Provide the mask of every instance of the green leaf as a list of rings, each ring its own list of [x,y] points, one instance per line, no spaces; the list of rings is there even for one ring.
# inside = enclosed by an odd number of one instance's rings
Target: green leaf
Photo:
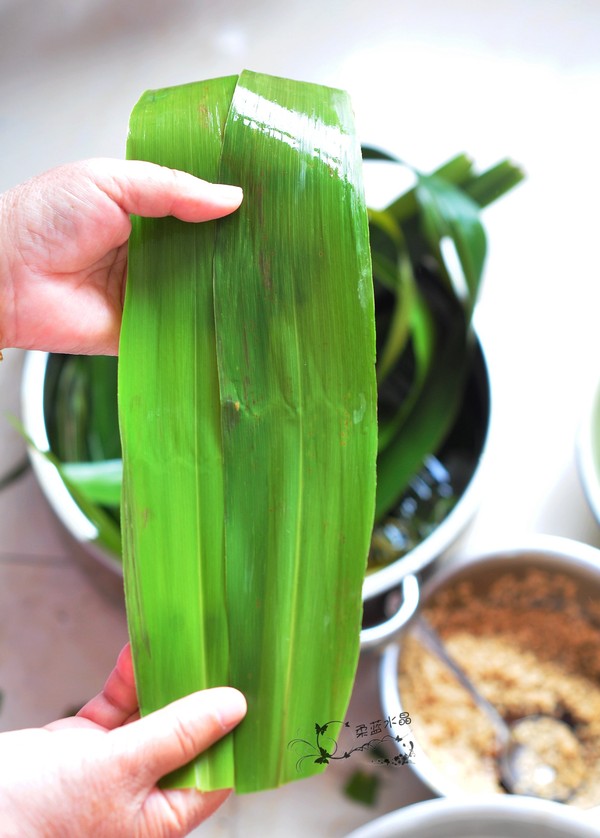
[[[243,185],[245,198],[239,212],[212,225],[186,225],[171,219],[134,220],[120,356],[120,408],[124,461],[124,556],[126,591],[138,689],[143,713],[184,693],[218,683],[238,686],[248,699],[248,717],[224,743],[229,748],[215,768],[212,755],[168,780],[172,784],[217,788],[233,784],[240,793],[276,786],[299,777],[288,743],[320,718],[342,718],[348,704],[358,657],[362,609],[361,592],[373,519],[377,441],[374,318],[367,216],[362,189],[360,149],[355,136],[350,101],[344,92],[244,71],[238,79],[216,80],[145,94],[132,115],[128,155],[185,169],[204,178]],[[312,774],[326,766],[312,762]]]
[[[422,223],[423,231],[434,254],[438,257],[439,265],[445,272],[456,296],[470,313],[473,309],[477,298],[486,252],[486,241],[485,232],[479,216],[480,207],[473,200],[458,188],[435,175],[429,176],[420,175],[416,191],[416,197],[422,211]],[[461,272],[449,260],[443,245],[448,241],[454,245],[459,261]]]
[[[487,206],[497,200],[520,183],[525,177],[523,170],[510,160],[504,160],[484,172],[474,175],[461,183],[461,188],[482,208]]]
[[[119,409],[124,465],[123,508],[123,557],[126,600],[140,708],[144,715],[194,690],[231,683],[223,553],[223,468],[213,305],[212,270],[216,223],[187,224],[173,218],[151,219],[133,218],[129,246],[128,277],[119,358]],[[188,171],[209,181],[218,181],[223,127],[237,80],[236,76],[145,93],[131,115],[127,155]],[[228,737],[170,781],[176,784],[213,788],[234,785],[232,740]]]
[[[378,383],[383,381],[395,364],[398,358],[407,345],[410,335],[412,317],[416,303],[417,289],[410,260],[406,251],[398,254],[397,277],[397,288],[395,296],[393,313],[387,334],[387,338],[382,350],[378,357],[377,370]]]
[[[56,435],[56,447],[61,453],[62,458],[75,461],[88,459],[88,451],[86,441],[86,428],[90,413],[89,392],[87,388],[86,362],[84,358],[76,356],[71,356],[61,369],[60,375],[55,385],[56,393],[56,405],[55,420],[53,429]]]
[[[344,788],[344,793],[349,799],[367,806],[375,806],[378,800],[381,784],[380,778],[373,772],[368,772],[358,768],[350,777]]]
[[[461,186],[465,181],[475,181],[473,170],[473,160],[465,154],[459,154],[449,160],[436,169],[431,173],[447,182]],[[419,206],[416,197],[416,188],[410,188],[389,205],[386,211],[393,216],[398,224],[402,225],[406,229],[405,225],[416,217],[419,212]],[[419,173],[414,167],[385,152],[368,148],[363,148],[363,156],[366,161],[375,161],[380,160],[394,162],[407,168],[414,173],[416,179]]]
[[[121,502],[122,468],[122,460],[104,460],[88,462],[61,463],[61,472],[66,480],[91,502],[103,506],[119,508]]]
[[[435,361],[435,352],[439,345],[436,322],[421,292],[416,288],[410,315],[412,362],[406,375],[401,363],[396,362],[395,370],[396,374],[390,383],[379,378],[379,401],[381,406],[379,424],[378,447],[380,460],[393,439],[400,435],[405,421],[414,409],[418,409],[419,399]],[[398,387],[403,396],[399,399],[392,396],[394,406],[392,416],[385,408],[386,392],[392,387]],[[404,489],[407,482],[406,477],[398,473],[398,495]],[[408,377],[408,382],[401,390],[398,386],[398,374]],[[413,440],[407,439],[407,447],[412,449],[414,456],[421,457],[425,454],[417,454]]]
[[[377,366],[377,378],[380,385],[406,346],[410,336],[410,325],[417,293],[416,285],[411,262],[402,230],[390,212],[369,210],[369,214],[371,249],[374,280],[380,282],[393,293],[393,313],[386,331],[385,340],[378,351]],[[391,245],[394,262],[389,258],[388,253]],[[389,241],[388,247],[383,242],[385,237]]]
[[[384,150],[366,145],[361,146],[361,152],[363,160],[375,160],[400,163],[401,161],[397,158]]]
[[[85,492],[81,491],[77,485],[69,479],[68,474],[64,472],[62,465],[50,452],[45,452],[45,456],[54,464],[62,478],[65,485],[82,511],[96,528],[98,533],[97,542],[117,556],[121,555],[122,544],[120,526],[107,512],[101,504],[91,501]]]
[[[360,595],[373,516],[376,388],[374,374],[374,316],[366,209],[362,195],[360,155],[354,132],[350,101],[345,93],[311,85],[303,85],[245,72],[234,95],[224,138],[221,179],[244,184],[245,200],[239,213],[220,226],[215,261],[215,307],[223,423],[226,500],[226,545],[230,630],[239,641],[231,646],[232,675],[256,714],[255,724],[241,727],[234,746],[244,768],[255,761],[256,741],[261,741],[261,774],[272,773],[269,786],[295,778],[295,765],[283,763],[285,743],[316,718],[342,718],[349,699],[357,657],[362,608]],[[261,784],[240,772],[236,778],[238,789],[256,790]],[[260,220],[260,228],[248,237],[252,219]],[[248,666],[249,655],[262,663],[254,669]],[[280,736],[272,736],[275,718]]]
[[[380,417],[376,520],[380,520],[397,503],[413,475],[418,472],[426,456],[436,452],[450,429],[460,406],[470,364],[471,319],[479,291],[486,251],[485,231],[479,217],[481,206],[518,182],[523,173],[506,160],[482,174],[475,173],[472,162],[466,155],[458,155],[431,175],[424,175],[415,170],[416,186],[402,195],[382,213],[372,219],[372,230],[377,222],[377,234],[371,238],[376,279],[382,280],[388,289],[396,285],[395,311],[384,343],[379,338],[378,370]],[[396,246],[400,235],[390,233],[390,216],[395,220],[408,246],[417,293],[403,294],[399,291],[398,272],[391,271],[391,240],[395,242],[397,256],[405,253]],[[394,385],[400,394],[392,412],[386,405],[395,401],[388,394]],[[437,284],[439,288],[432,297],[431,293]],[[409,303],[397,298],[408,297]]]
[[[66,356],[50,356],[47,368],[45,392],[45,413],[48,418],[48,434],[53,449],[63,461],[95,461],[120,457],[120,442],[117,418],[117,359],[113,357],[97,356]]]
[[[118,423],[115,419],[117,415],[117,358],[112,356],[90,356],[83,359],[82,363],[87,377],[88,404],[87,435],[87,448],[90,460],[109,460],[120,457],[120,439]]]
[[[418,395],[405,413],[402,405],[399,409],[402,420],[388,435],[380,453],[377,466],[377,494],[375,518],[378,522],[394,505],[408,484],[411,477],[418,472],[426,454],[437,451],[451,427],[460,406],[469,368],[473,337],[471,331],[464,324],[464,315],[456,300],[446,293],[432,281],[428,290],[428,307],[435,324],[433,333],[425,338],[428,345],[434,335],[434,343],[426,349],[432,359],[426,374],[420,382]]]
[[[98,533],[96,542],[115,554],[120,556],[121,550],[121,535],[118,523],[98,504],[90,500],[86,493],[80,490],[76,483],[71,481],[64,465],[52,451],[42,451],[36,446],[28,435],[20,421],[13,417],[9,417],[9,421],[23,437],[29,446],[56,468],[64,484],[83,513],[95,527]]]

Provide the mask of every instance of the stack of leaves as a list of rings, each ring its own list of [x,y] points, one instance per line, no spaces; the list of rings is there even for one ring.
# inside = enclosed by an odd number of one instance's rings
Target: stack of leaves
[[[139,699],[144,714],[194,690],[228,683],[241,689],[248,701],[248,716],[233,734],[169,780],[171,784],[209,789],[233,786],[242,793],[272,787],[299,777],[289,741],[319,720],[344,717],[358,661],[362,587],[373,520],[377,444],[374,305],[366,207],[362,187],[362,164],[348,96],[341,91],[245,71],[240,75],[146,93],[131,114],[128,156],[191,172],[201,178],[244,186],[244,204],[232,217],[199,226],[172,219],[133,219],[119,364],[119,413],[123,453],[123,558],[127,607]]]

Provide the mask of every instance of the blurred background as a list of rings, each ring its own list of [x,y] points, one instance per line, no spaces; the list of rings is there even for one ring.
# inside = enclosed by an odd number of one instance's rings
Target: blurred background
[[[489,241],[488,261],[475,323],[489,362],[494,410],[484,495],[477,516],[459,548],[466,555],[536,532],[565,535],[600,547],[600,530],[586,503],[576,469],[575,443],[585,407],[600,376],[600,270],[597,257],[600,188],[598,103],[600,92],[600,4],[595,0],[449,0],[373,0],[369,3],[303,0],[241,2],[133,0],[0,0],[0,191],[59,163],[94,156],[124,156],[129,111],[144,90],[236,73],[243,68],[341,87],[351,93],[361,142],[382,147],[426,172],[460,151],[468,152],[482,168],[508,156],[524,166],[526,182],[483,213]],[[63,714],[98,690],[127,634],[121,603],[84,571],[66,544],[29,470],[0,490],[0,729],[39,724]],[[264,796],[232,801],[199,835],[236,835],[283,830],[289,835],[339,835],[381,813],[429,795],[406,771],[387,778],[379,805],[371,809],[344,800],[338,767],[322,777]],[[18,412],[22,353],[9,349],[0,368],[0,477],[20,468],[25,447],[4,416]],[[374,664],[361,661],[354,714],[378,712]],[[382,184],[367,183],[372,204],[381,199]]]

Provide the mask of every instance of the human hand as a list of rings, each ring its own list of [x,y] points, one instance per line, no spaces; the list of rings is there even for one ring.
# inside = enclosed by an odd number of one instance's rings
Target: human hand
[[[4,838],[78,838],[85,835],[97,838],[153,838],[185,835],[217,809],[228,796],[229,790],[204,793],[194,790],[160,790],[156,784],[161,777],[190,760],[232,729],[245,716],[246,706],[243,695],[232,688],[209,689],[183,698],[139,720],[130,650],[128,645],[122,652],[101,693],[93,699],[74,717],[58,721],[39,729],[30,729],[0,734],[0,832]]]
[[[128,237],[131,229],[129,214],[151,217],[174,216],[184,221],[199,222],[221,217],[234,211],[242,201],[242,191],[237,187],[212,184],[187,174],[145,162],[107,159],[94,159],[58,167],[0,195],[0,348],[15,347],[78,354],[116,354],[121,321]]]

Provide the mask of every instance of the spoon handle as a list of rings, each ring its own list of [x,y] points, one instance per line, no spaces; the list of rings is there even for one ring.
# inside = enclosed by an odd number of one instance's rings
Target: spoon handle
[[[478,690],[462,668],[450,654],[440,636],[423,615],[418,615],[411,626],[416,637],[447,666],[477,705],[486,715],[493,724],[500,742],[505,745],[510,739],[509,727],[498,711]]]

